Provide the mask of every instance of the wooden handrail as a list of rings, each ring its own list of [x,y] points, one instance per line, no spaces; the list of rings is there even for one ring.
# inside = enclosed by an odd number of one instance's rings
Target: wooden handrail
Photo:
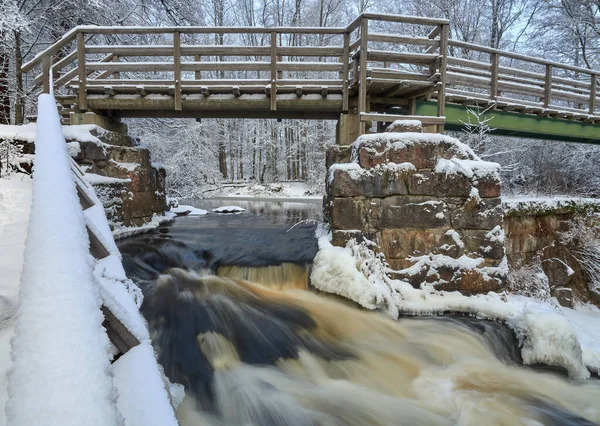
[[[258,94],[256,86],[263,85],[272,112],[277,110],[277,93],[289,94],[289,80],[308,88],[312,81],[323,81],[322,96],[342,90],[342,112],[357,107],[358,113],[369,113],[371,85],[375,80],[385,87],[378,92],[395,99],[406,94],[410,109],[416,97],[429,96],[434,89],[436,99],[443,100],[447,84],[458,91],[470,86],[489,90],[488,100],[492,102],[505,97],[504,92],[515,94],[546,108],[560,108],[567,102],[575,103],[578,111],[594,114],[599,102],[597,90],[600,72],[461,41],[448,39],[449,21],[445,19],[364,13],[346,27],[325,28],[317,27],[112,27],[78,26],[21,68],[25,72],[43,64],[43,72],[35,78],[35,84],[43,84],[44,91],[50,91],[50,73],[56,74],[65,68],[69,69],[53,81],[54,88],[76,91],[75,109],[87,110],[87,87],[93,87],[95,97],[104,84],[104,93],[110,97],[120,93],[130,93],[132,84],[146,87],[135,87],[135,93],[145,97],[151,88],[156,94],[173,96],[172,108],[179,112],[189,93],[195,93],[192,86],[206,86],[202,93],[206,97],[213,93],[224,93],[222,88],[228,85],[237,98],[243,93]],[[265,34],[267,45],[211,45],[185,44],[181,34]],[[173,36],[173,44],[145,45],[122,45],[90,44],[89,38],[100,34],[160,34]],[[324,46],[316,45],[280,46],[281,34],[335,35],[334,44]],[[409,35],[371,31],[379,28],[370,22],[388,22],[420,26],[421,35]],[[449,46],[490,56],[489,62],[447,55]],[[546,70],[537,73],[523,67],[501,65],[503,57],[541,66]],[[52,56],[75,40],[77,48],[52,65]],[[238,72],[252,72],[261,83],[251,83],[248,74]],[[439,101],[438,116],[444,116],[444,102]],[[299,98],[304,90],[300,87],[294,90]],[[306,57],[314,57],[319,60],[301,61]],[[219,57],[219,62],[209,61],[210,57]],[[107,55],[102,59],[92,55]],[[571,73],[578,73],[574,78],[569,78]],[[211,72],[219,72],[217,79]],[[297,77],[307,72],[308,77]],[[284,73],[291,73],[284,80]]]

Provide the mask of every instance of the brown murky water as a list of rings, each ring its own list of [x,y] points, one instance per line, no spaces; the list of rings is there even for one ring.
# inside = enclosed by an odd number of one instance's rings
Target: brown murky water
[[[537,372],[522,366],[512,333],[501,324],[473,319],[403,319],[395,321],[376,313],[366,312],[304,290],[314,241],[309,238],[313,225],[298,225],[296,236],[276,224],[280,219],[247,213],[235,219],[215,219],[209,225],[196,217],[197,228],[189,221],[176,221],[169,230],[120,243],[128,273],[144,290],[143,314],[147,318],[158,356],[168,378],[186,387],[186,398],[177,412],[181,425],[341,425],[590,425],[600,423],[600,385],[598,381],[574,382],[554,374]],[[213,276],[217,273],[238,279]]]

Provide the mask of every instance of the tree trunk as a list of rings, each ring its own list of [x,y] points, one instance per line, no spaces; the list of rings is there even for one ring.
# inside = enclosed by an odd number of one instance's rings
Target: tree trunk
[[[10,124],[11,112],[11,106],[9,92],[9,53],[7,43],[6,34],[3,30],[0,34],[0,124]]]

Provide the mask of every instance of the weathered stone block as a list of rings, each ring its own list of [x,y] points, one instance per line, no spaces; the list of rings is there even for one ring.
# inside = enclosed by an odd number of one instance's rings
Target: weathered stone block
[[[412,174],[408,180],[408,192],[412,195],[425,195],[441,197],[469,197],[473,187],[470,179],[466,176],[462,174],[451,174],[447,175],[433,172],[434,171],[420,171],[417,173]]]
[[[474,185],[477,189],[481,198],[496,198],[501,196],[501,182],[497,179],[491,176],[485,176],[477,179],[475,185]]]
[[[355,170],[337,169],[333,171],[333,180],[330,185],[330,193],[335,197],[353,197],[357,196],[374,197],[386,197],[392,195],[402,195],[407,193],[404,177],[403,173],[387,169]]]
[[[501,277],[496,277],[484,274],[482,272],[475,269],[476,270],[462,270],[453,275],[452,279],[442,283],[437,284],[435,287],[440,290],[451,291],[459,291],[464,294],[486,293],[491,291],[496,292],[501,291],[504,287],[504,279]]]
[[[382,207],[381,216],[377,224],[378,229],[408,228],[425,229],[431,228],[450,227],[450,216],[446,205],[443,201],[437,200],[433,200],[423,197],[396,196],[398,197],[388,197],[382,201]]]
[[[446,239],[446,227],[439,229],[416,230],[412,229],[386,229],[381,231],[379,245],[387,258],[407,258],[411,256],[419,256],[428,254],[440,247]]]
[[[558,301],[561,306],[566,307],[572,308],[574,305],[574,294],[572,289],[563,287],[561,288],[556,288],[554,291],[554,295]]]
[[[363,236],[362,232],[358,230],[333,230],[332,233],[332,242],[331,240],[332,245],[341,247],[345,247],[348,242],[353,238],[360,242]]]
[[[423,126],[421,122],[416,120],[397,120],[392,123],[386,128],[385,132],[410,132],[423,133]]]
[[[488,199],[483,199],[478,202],[468,202],[462,207],[457,209],[451,213],[452,226],[456,229],[486,229],[490,230],[499,225],[502,225],[503,213],[500,198],[490,198]]]
[[[138,163],[145,167],[150,165],[150,155],[148,150],[144,148],[135,148],[121,147],[109,146],[108,149],[110,156],[110,158],[117,162],[124,163]]]
[[[502,259],[505,255],[504,245],[502,241],[490,235],[490,231],[484,230],[473,230],[469,229],[460,231],[459,232],[465,245],[465,250],[467,254],[473,254],[479,257],[485,257],[493,259]]]
[[[397,147],[375,146],[371,146],[367,147],[363,146],[359,148],[359,164],[365,168],[372,168],[378,165],[390,162],[398,164],[407,162],[412,164],[418,169],[435,167],[436,161],[436,146],[431,144],[407,145]]]
[[[361,230],[366,224],[366,218],[367,212],[364,203],[364,199],[354,198],[336,198],[338,197],[332,199],[329,211],[332,229]]]
[[[348,163],[351,161],[352,149],[352,145],[343,146],[337,145],[332,145],[327,148],[326,153],[326,171],[334,164]]]

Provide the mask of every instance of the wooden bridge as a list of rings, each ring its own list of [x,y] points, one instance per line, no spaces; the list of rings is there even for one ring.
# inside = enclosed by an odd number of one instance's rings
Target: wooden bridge
[[[367,123],[377,122],[379,127],[399,118],[419,119],[432,131],[462,127],[468,119],[467,108],[483,108],[491,126],[505,134],[600,143],[600,103],[597,86],[600,72],[449,39],[449,20],[365,13],[346,27],[333,28],[309,27],[76,27],[21,68],[25,74],[41,69],[34,79],[43,92],[54,92],[64,115],[71,114],[71,123],[81,122],[81,112],[91,112],[118,120],[127,117],[220,118],[312,118],[339,120],[338,142],[347,144],[366,131]]]

